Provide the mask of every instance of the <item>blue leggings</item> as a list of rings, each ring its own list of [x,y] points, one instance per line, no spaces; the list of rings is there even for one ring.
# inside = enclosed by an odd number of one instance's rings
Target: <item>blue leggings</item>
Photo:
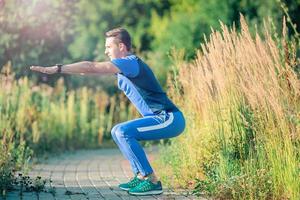
[[[167,112],[163,111],[157,115],[145,116],[145,117],[129,121],[118,124],[112,128],[111,133],[113,139],[127,160],[129,160],[132,169],[135,175],[136,174],[140,173],[144,176],[151,174],[153,170],[149,162],[143,149],[138,141],[143,140],[156,140],[174,137],[182,133],[185,127],[185,120],[183,115],[180,111],[172,112]]]

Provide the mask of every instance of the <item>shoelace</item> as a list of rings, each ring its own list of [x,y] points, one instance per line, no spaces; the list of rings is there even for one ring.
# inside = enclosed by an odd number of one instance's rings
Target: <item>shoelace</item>
[[[151,189],[151,182],[148,180],[144,180],[138,187],[138,189],[143,190],[141,191],[146,191]]]
[[[129,185],[134,186],[136,186],[139,182],[138,178],[136,177],[134,177],[130,180]]]

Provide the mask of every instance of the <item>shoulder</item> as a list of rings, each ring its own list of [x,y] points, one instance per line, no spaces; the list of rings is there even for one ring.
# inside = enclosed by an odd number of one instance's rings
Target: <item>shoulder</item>
[[[138,57],[134,54],[132,54],[127,56],[123,59],[132,60],[138,60]]]
[[[124,64],[137,62],[138,58],[136,55],[132,54],[130,55],[129,55],[125,57],[112,59],[111,62],[114,63],[119,63]]]
[[[113,59],[110,61],[116,66],[117,66],[124,75],[130,77],[134,77],[138,75],[139,71],[139,66],[138,59],[139,59],[136,55],[132,54],[127,56],[126,57]]]

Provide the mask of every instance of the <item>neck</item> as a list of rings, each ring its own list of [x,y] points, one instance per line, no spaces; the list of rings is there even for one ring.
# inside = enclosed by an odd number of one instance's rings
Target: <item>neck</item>
[[[124,52],[121,57],[123,58],[132,54],[131,52]]]

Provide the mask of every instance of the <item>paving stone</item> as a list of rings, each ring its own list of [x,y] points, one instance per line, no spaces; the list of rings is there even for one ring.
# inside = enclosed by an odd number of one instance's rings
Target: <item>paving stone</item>
[[[39,199],[45,199],[50,200],[54,200],[54,196],[50,193],[40,193],[39,195]]]
[[[204,199],[193,196],[187,196],[171,191],[166,188],[163,195],[143,196],[144,197],[131,196],[125,191],[118,188],[118,185],[123,182],[127,182],[133,175],[130,168],[129,162],[125,160],[118,149],[101,149],[97,150],[82,150],[71,153],[67,153],[51,158],[48,160],[39,164],[35,165],[29,175],[34,178],[38,175],[45,179],[51,179],[53,183],[47,184],[47,188],[48,192],[54,186],[55,195],[49,192],[40,193],[39,200],[77,200],[81,199],[98,200],[152,200],[156,199],[163,200],[179,200]],[[13,191],[8,194],[6,199],[13,200],[20,200],[19,192]],[[35,193],[24,193],[23,200],[34,200],[38,198]],[[154,157],[149,155],[150,161]],[[154,150],[151,154],[155,154]]]

